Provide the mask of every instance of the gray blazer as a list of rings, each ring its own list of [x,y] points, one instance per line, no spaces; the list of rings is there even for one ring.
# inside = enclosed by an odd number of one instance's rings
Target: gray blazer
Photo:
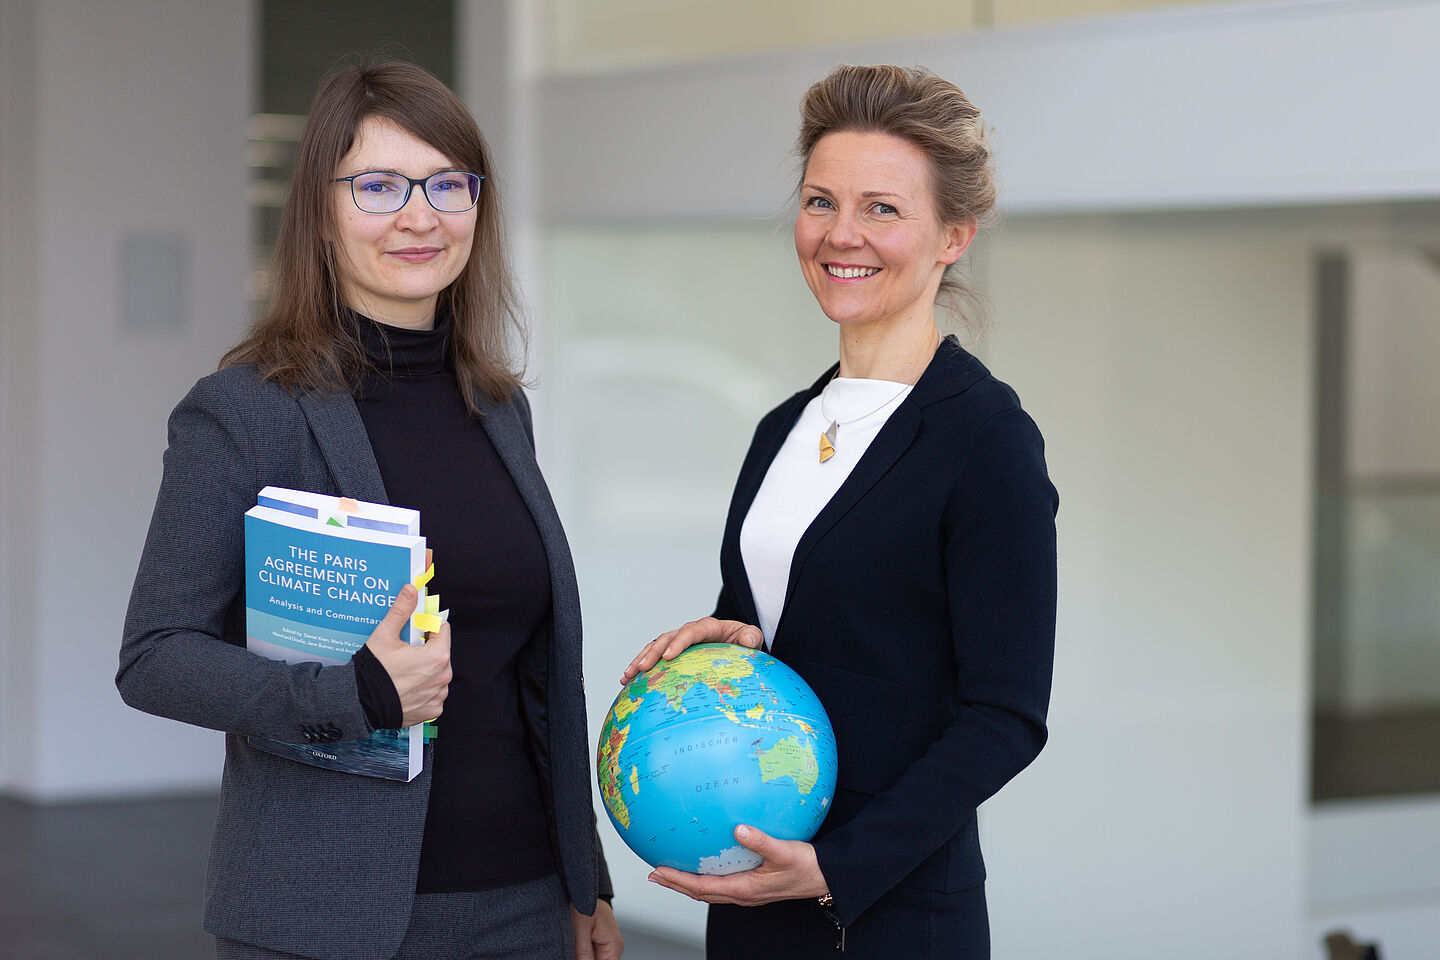
[[[226,756],[205,894],[204,927],[216,935],[326,960],[381,960],[398,950],[411,912],[430,783],[430,745],[424,771],[410,784],[331,772],[250,748],[247,735],[300,742],[307,727],[334,725],[346,740],[369,735],[351,666],[292,665],[255,656],[245,649],[243,579],[243,515],[267,483],[387,503],[380,473],[355,403],[346,393],[292,396],[246,367],[230,367],[200,380],[170,417],[162,481],[126,617],[116,683],[125,701],[139,710],[226,732]],[[535,460],[528,402],[518,390],[506,404],[483,403],[483,426],[534,517],[549,561],[553,601],[548,647],[521,686],[541,692],[538,718],[531,717],[561,873],[572,903],[581,913],[593,914],[602,863],[594,826],[583,688],[579,599],[570,552],[556,511]]]

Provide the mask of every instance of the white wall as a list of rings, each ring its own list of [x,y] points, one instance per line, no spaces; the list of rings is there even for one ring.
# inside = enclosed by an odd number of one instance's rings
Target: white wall
[[[1081,17],[1098,5],[1090,1],[1088,12],[1073,0],[1051,5],[1062,9],[1021,11],[1029,3],[997,0],[887,0],[884,17],[877,17],[869,0],[692,0],[680,4],[665,0],[543,0],[546,66],[551,73],[584,73],[662,64],[669,65],[762,53],[787,52],[859,39],[871,43],[884,39],[956,32],[1011,15]],[[1127,0],[1152,5],[1173,4],[1177,0]]]
[[[10,0],[6,8],[5,98],[18,120],[0,136],[25,140],[4,148],[7,206],[3,230],[6,259],[5,300],[4,512],[8,518],[2,644],[9,663],[2,790],[39,799],[205,787],[218,783],[219,735],[143,715],[123,705],[113,685],[120,625],[158,481],[166,415],[195,378],[212,367],[245,321],[244,283],[249,261],[245,123],[251,104],[251,12],[248,4],[198,4],[174,0],[105,5],[79,0]],[[128,326],[121,307],[127,281],[119,267],[126,238],[176,245],[181,256],[179,289],[186,295],[177,330]]]
[[[1303,0],[1293,3],[1200,7],[1083,22],[803,52],[664,70],[549,80],[543,85],[540,111],[545,217],[558,221],[763,217],[774,214],[789,191],[786,151],[792,146],[803,89],[840,60],[923,64],[956,81],[987,114],[1002,172],[1002,203],[1010,213],[1330,202],[1435,196],[1440,190],[1435,125],[1416,121],[1416,103],[1440,83],[1440,59],[1432,55],[1440,27],[1440,6],[1434,3]]]
[[[1036,219],[1012,222],[990,251],[989,290],[997,307],[993,367],[1016,386],[1047,437],[1047,455],[1060,495],[1061,598],[1051,743],[1035,766],[982,810],[997,957],[1296,957],[1303,906],[1308,541],[1311,338],[1309,249],[1254,227],[1176,214],[1162,217]]]
[[[15,779],[22,753],[28,762],[28,751],[18,750],[20,724],[29,724],[35,713],[31,684],[37,645],[16,643],[12,638],[33,635],[33,611],[16,599],[32,596],[36,579],[26,546],[35,540],[32,510],[36,489],[32,455],[37,441],[33,418],[18,415],[35,394],[37,384],[28,358],[36,354],[39,325],[34,319],[33,274],[36,251],[27,239],[36,229],[37,191],[31,186],[30,172],[37,169],[33,149],[36,113],[27,82],[35,70],[30,39],[34,31],[31,4],[13,0],[0,0],[0,210],[5,211],[0,230],[0,791]]]

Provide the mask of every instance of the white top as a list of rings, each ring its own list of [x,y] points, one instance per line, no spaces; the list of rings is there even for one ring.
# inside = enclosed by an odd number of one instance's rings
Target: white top
[[[836,377],[805,407],[768,470],[742,525],[739,543],[767,651],[783,609],[793,555],[801,537],[844,482],[884,424],[914,387],[892,381]],[[832,420],[838,422],[834,455],[822,464],[819,458],[820,438]]]

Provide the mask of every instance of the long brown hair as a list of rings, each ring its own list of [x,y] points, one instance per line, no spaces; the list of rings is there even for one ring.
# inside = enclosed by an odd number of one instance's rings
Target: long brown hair
[[[317,90],[301,140],[273,254],[273,291],[267,306],[244,339],[224,355],[219,366],[253,364],[262,376],[292,391],[355,390],[369,363],[361,343],[342,321],[337,253],[329,238],[336,235],[338,191],[331,186],[340,161],[352,149],[360,123],[372,117],[388,120],[448,157],[457,167],[484,175],[470,257],[456,280],[439,294],[437,312],[450,312],[453,324],[448,346],[465,402],[477,416],[476,391],[496,401],[506,399],[521,383],[511,353],[525,342],[519,302],[506,253],[504,229],[491,154],[471,114],[455,94],[425,69],[407,62],[369,60],[332,70]]]
[[[885,65],[840,65],[808,89],[801,102],[802,121],[795,149],[802,163],[802,176],[817,142],[827,134],[845,131],[885,133],[906,140],[921,149],[928,158],[937,214],[942,224],[980,223],[992,213],[996,198],[996,185],[986,133],[979,111],[955,85],[925,69]],[[958,261],[947,269],[936,297],[963,316],[963,303],[980,299],[957,275]]]

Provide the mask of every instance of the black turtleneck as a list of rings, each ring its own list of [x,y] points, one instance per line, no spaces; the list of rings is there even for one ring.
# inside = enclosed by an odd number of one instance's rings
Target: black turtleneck
[[[448,356],[449,317],[440,317],[435,330],[419,331],[391,327],[357,317],[361,339],[375,367],[354,396],[391,503],[420,510],[422,530],[434,555],[436,573],[429,588],[450,611],[453,677],[434,743],[432,781],[417,886],[420,893],[487,889],[537,878],[555,870],[539,779],[527,744],[516,663],[550,614],[551,598],[548,565],[538,530],[512,479],[478,420],[469,414]],[[355,662],[362,701],[376,726],[399,726],[399,699],[378,661],[362,655]]]

